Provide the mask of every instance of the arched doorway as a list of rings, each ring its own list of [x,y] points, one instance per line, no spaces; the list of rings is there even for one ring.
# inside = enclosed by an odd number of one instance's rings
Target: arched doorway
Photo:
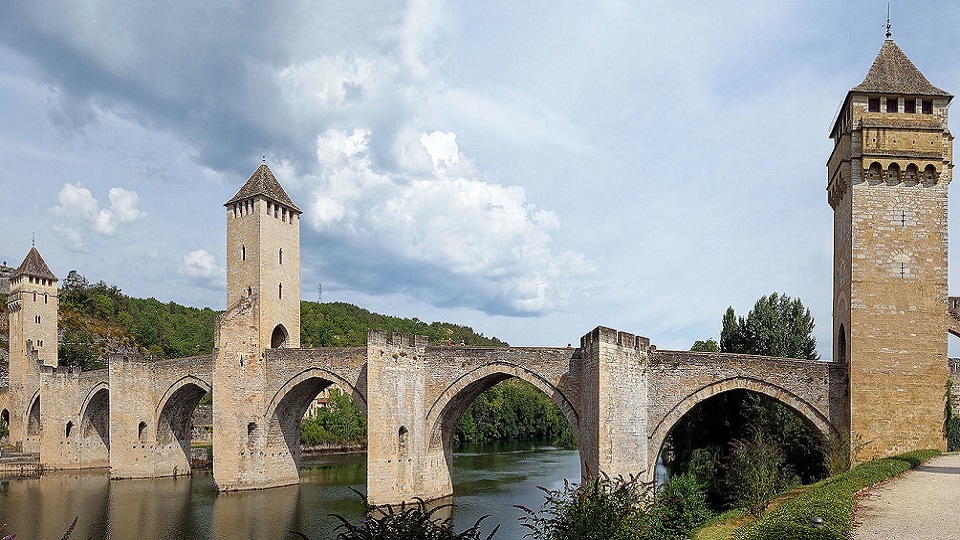
[[[0,412],[0,432],[2,432],[2,436],[0,436],[0,440],[6,442],[9,438],[9,433],[10,415],[8,409],[2,409]]]
[[[278,324],[273,330],[271,338],[271,348],[286,348],[288,345],[288,332],[282,324]]]

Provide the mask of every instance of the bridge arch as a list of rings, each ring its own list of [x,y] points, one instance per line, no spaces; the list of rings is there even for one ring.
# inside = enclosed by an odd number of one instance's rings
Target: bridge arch
[[[100,446],[108,452],[110,447],[109,428],[110,423],[109,416],[109,386],[102,382],[94,386],[85,397],[82,403],[80,413],[80,437],[89,443]]]
[[[274,393],[263,418],[265,426],[261,427],[252,422],[248,429],[249,443],[252,447],[258,443],[255,439],[266,433],[266,438],[263,445],[265,455],[279,457],[287,470],[285,474],[295,477],[299,476],[300,451],[299,446],[299,424],[315,397],[325,389],[335,384],[351,396],[365,416],[367,409],[366,398],[353,383],[328,369],[320,367],[311,367],[301,371],[290,378]]]
[[[27,436],[39,436],[41,428],[41,398],[39,388],[31,398],[27,421]]]
[[[154,417],[157,459],[164,464],[162,471],[174,475],[190,473],[191,418],[202,397],[213,390],[209,383],[193,375],[186,375],[172,383],[165,391],[157,405]],[[142,438],[144,426],[138,426]]]
[[[815,407],[795,394],[777,385],[758,379],[747,377],[731,377],[705,386],[688,395],[673,407],[657,424],[651,433],[648,455],[648,470],[653,470],[666,438],[680,419],[697,405],[714,396],[733,390],[747,390],[763,395],[781,403],[822,434],[826,436],[838,435],[838,432],[825,415]]]
[[[479,366],[465,373],[452,382],[434,401],[429,408],[426,419],[428,454],[443,452],[447,462],[448,468],[452,467],[452,440],[459,419],[469,406],[484,392],[500,382],[512,378],[517,378],[529,383],[545,394],[560,410],[571,427],[575,438],[580,448],[580,421],[578,411],[560,389],[539,374],[516,364],[500,361],[494,361]]]

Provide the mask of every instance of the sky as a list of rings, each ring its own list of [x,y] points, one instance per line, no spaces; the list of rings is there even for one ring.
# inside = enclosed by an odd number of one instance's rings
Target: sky
[[[137,296],[223,310],[225,302],[225,211],[223,207],[264,159],[301,210],[302,299],[349,302],[383,314],[456,322],[516,345],[566,345],[600,325],[649,337],[661,349],[687,349],[696,339],[719,338],[721,317],[728,305],[744,316],[761,295],[777,292],[800,298],[813,312],[820,355],[831,357],[832,211],[826,201],[826,161],[833,147],[828,132],[847,91],[863,79],[883,42],[887,3],[873,0],[644,1],[446,2],[435,0],[138,3],[88,0],[77,2],[4,2],[0,19],[0,260],[17,267],[33,241],[61,280],[71,269]],[[893,38],[933,84],[953,93],[960,91],[960,3],[925,1],[891,2]],[[952,202],[950,228],[959,226]],[[957,248],[949,263],[958,269]]]

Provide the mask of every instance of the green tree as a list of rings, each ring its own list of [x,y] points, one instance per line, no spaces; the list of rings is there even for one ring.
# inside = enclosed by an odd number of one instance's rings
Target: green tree
[[[720,352],[720,347],[714,339],[710,338],[706,340],[697,340],[693,345],[690,350],[694,352]]]
[[[816,350],[816,339],[812,334],[815,324],[809,309],[804,306],[799,298],[795,299],[774,292],[770,295],[761,297],[746,317],[736,317],[733,308],[729,307],[723,318],[723,327],[721,333],[721,351],[726,352],[818,360],[819,356]]]

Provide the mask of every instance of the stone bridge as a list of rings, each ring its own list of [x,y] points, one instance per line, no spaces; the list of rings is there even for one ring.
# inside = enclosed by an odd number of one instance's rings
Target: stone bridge
[[[33,403],[37,403],[41,460],[46,467],[65,469],[109,467],[111,478],[141,478],[183,475],[190,472],[190,417],[202,397],[214,389],[214,475],[220,490],[259,489],[299,483],[299,422],[313,398],[333,383],[351,395],[368,417],[368,497],[372,503],[394,503],[418,497],[430,499],[451,495],[452,436],[461,414],[483,391],[508,378],[523,379],[550,397],[570,423],[578,444],[582,474],[635,474],[651,481],[658,454],[675,423],[700,402],[723,392],[739,389],[760,393],[784,404],[822,434],[835,434],[847,425],[845,366],[822,362],[743,355],[656,350],[645,338],[599,326],[581,338],[579,347],[502,347],[430,346],[424,338],[370,331],[367,347],[247,350],[252,343],[223,339],[214,355],[152,362],[132,352],[112,356],[107,370],[89,372],[44,366]],[[256,297],[231,312],[249,315]],[[220,323],[229,327],[230,312]]]

